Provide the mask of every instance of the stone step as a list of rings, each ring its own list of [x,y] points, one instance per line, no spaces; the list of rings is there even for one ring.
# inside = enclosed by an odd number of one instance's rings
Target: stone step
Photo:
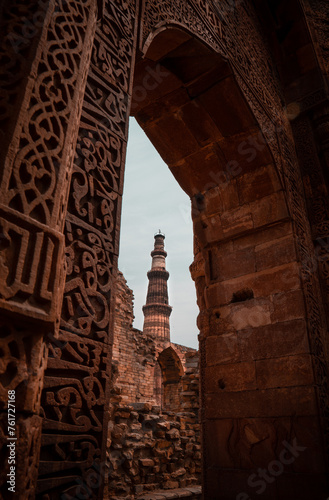
[[[188,498],[191,500],[201,500],[202,491],[200,486],[191,486],[189,487],[176,489],[166,490],[158,490],[151,492],[144,493],[137,497],[138,500],[163,500],[183,498]]]

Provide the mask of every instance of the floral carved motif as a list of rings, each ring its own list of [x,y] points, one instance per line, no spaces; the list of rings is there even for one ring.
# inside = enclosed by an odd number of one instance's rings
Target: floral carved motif
[[[1,69],[0,76],[1,81],[0,100],[0,123],[1,129],[0,134],[2,149],[0,153],[0,157],[5,157],[7,151],[5,145],[8,145],[8,141],[12,133],[19,110],[22,97],[22,87],[25,87],[28,73],[33,60],[33,51],[34,45],[40,34],[46,13],[46,2],[39,0],[34,0],[27,3],[23,3],[18,0],[6,0],[2,2],[0,20],[0,24],[2,35],[0,46],[0,65]]]
[[[47,14],[42,38],[43,42],[33,71],[38,75],[31,89],[26,109],[26,118],[21,128],[18,143],[11,146],[17,150],[12,160],[12,169],[6,168],[1,186],[5,195],[3,203],[45,224],[54,226],[58,223],[60,195],[63,180],[60,172],[67,153],[69,134],[72,126],[77,127],[71,123],[72,105],[77,103],[77,81],[80,74],[79,67],[84,47],[84,40],[86,36],[92,0],[76,1],[51,1]]]
[[[19,79],[20,97],[15,91],[15,85],[5,86],[3,96],[13,108],[14,116],[18,98],[23,100],[14,131],[8,123],[8,136],[11,140],[2,171],[1,187],[3,195],[1,200],[2,236],[0,248],[1,274],[0,301],[3,308],[47,321],[54,321],[58,313],[58,287],[63,274],[61,262],[63,245],[62,220],[66,202],[72,160],[71,141],[75,141],[77,122],[81,108],[81,90],[85,83],[85,72],[82,67],[91,51],[90,38],[95,26],[96,14],[94,0],[85,0],[79,3],[63,0],[44,2],[40,0],[28,8],[17,9],[15,19],[11,5],[5,5],[2,20],[6,22],[7,36],[4,42],[5,46],[11,45],[13,56],[12,62],[5,60],[4,76],[9,75],[15,60],[17,69],[26,70]],[[32,43],[36,53],[30,67],[21,61]],[[11,113],[6,112],[3,124],[7,123]],[[18,12],[22,15],[20,19],[20,32]]]

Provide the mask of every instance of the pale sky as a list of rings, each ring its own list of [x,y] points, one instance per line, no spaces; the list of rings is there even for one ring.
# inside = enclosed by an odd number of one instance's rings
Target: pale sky
[[[148,283],[147,272],[151,267],[151,252],[154,246],[154,234],[160,229],[165,235],[165,248],[167,252],[166,267],[170,274],[168,282],[169,303],[173,308],[170,319],[171,333],[171,341],[190,347],[198,348],[196,319],[198,312],[195,287],[190,275],[189,266],[193,260],[193,244],[192,223],[190,213],[190,200],[177,183],[170,171],[135,120],[131,117],[130,122],[122,211],[119,268],[124,275],[128,285],[134,291],[134,312],[135,316],[134,327],[143,330],[143,318],[142,307],[145,303]]]

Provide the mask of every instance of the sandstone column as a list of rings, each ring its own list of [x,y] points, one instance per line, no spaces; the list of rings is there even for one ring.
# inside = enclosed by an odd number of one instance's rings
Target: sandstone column
[[[41,424],[39,413],[41,393],[48,341],[55,338],[58,327],[58,317],[62,296],[64,275],[63,258],[63,225],[74,151],[82,105],[82,101],[96,20],[96,0],[84,0],[80,2],[61,0],[21,2],[13,0],[2,2],[1,19],[2,38],[0,50],[1,58],[1,146],[0,271],[1,345],[2,356],[0,388],[3,455],[4,459],[0,490],[5,498],[8,493],[8,420],[7,405],[8,391],[15,391],[15,438],[15,465],[16,484],[13,498],[33,498],[38,464]]]
[[[50,345],[41,404],[44,417],[37,493],[50,499],[93,498],[107,498],[103,483],[107,480],[106,457],[106,447],[109,412],[109,381],[111,369],[115,283],[117,268],[123,177],[135,49],[138,6],[134,0],[127,2],[109,0],[100,3],[103,7],[98,20],[94,38],[80,122],[64,229],[67,269],[58,340]]]

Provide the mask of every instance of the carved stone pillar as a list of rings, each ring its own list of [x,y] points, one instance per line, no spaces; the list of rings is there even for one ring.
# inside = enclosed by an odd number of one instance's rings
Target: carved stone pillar
[[[15,391],[15,421],[14,425],[15,441],[15,467],[16,482],[14,498],[34,498],[39,454],[41,419],[39,415],[41,393],[48,341],[55,338],[58,327],[58,319],[62,296],[64,272],[63,263],[63,225],[73,158],[73,145],[76,141],[86,79],[96,21],[96,0],[84,0],[78,3],[70,0],[42,0],[25,3],[9,0],[1,4],[1,28],[2,34],[0,50],[1,66],[1,158],[0,249],[1,375],[0,379],[3,464],[0,491],[5,498],[8,492],[9,449],[7,445],[9,434],[7,404],[9,391]]]
[[[315,131],[315,139],[313,149],[315,154],[316,162],[316,167],[306,173],[313,180],[312,189],[314,192],[314,197],[311,201],[309,209],[315,247],[315,253],[317,258],[324,301],[327,317],[329,320],[329,202],[328,195],[329,173],[329,106],[325,105],[313,113],[313,117],[312,124]],[[313,181],[318,180],[317,184]],[[317,148],[315,142],[317,143]]]
[[[329,144],[328,137],[329,116],[326,112],[326,107],[321,106],[321,110],[317,111],[309,111],[298,116],[292,123],[296,146],[304,187],[309,219],[315,251],[312,268],[313,272],[319,273],[325,308],[329,319],[329,291],[327,283],[328,279],[329,239],[329,213],[328,190],[328,180],[326,180],[329,163]]]
[[[309,324],[317,334],[310,336],[313,355],[313,365],[318,387],[318,392],[320,412],[320,416],[327,461],[329,456],[328,407],[327,379],[328,365],[328,333],[327,328],[329,316],[329,216],[328,189],[328,184],[326,180],[326,169],[328,146],[325,118],[326,113],[314,111],[313,107],[307,108],[305,104],[306,109],[292,122],[292,127],[301,175],[303,183],[308,217],[314,249],[310,258],[302,260],[302,270],[315,280],[319,280],[320,288],[317,294],[316,303],[311,295],[311,287],[306,288],[307,305],[315,304],[321,314],[322,318],[317,318],[315,314],[309,316]],[[321,103],[321,111],[326,109]],[[320,319],[322,324],[320,328]]]
[[[109,383],[112,349],[114,283],[116,279],[123,177],[133,62],[136,42],[135,30],[136,26],[135,1],[125,2],[111,0],[104,3],[103,14],[97,24],[83,105],[65,224],[66,279],[61,317],[59,339],[50,346],[42,399],[43,429],[37,494],[46,499],[105,498],[104,485],[108,479],[106,460],[106,450],[109,398]]]

